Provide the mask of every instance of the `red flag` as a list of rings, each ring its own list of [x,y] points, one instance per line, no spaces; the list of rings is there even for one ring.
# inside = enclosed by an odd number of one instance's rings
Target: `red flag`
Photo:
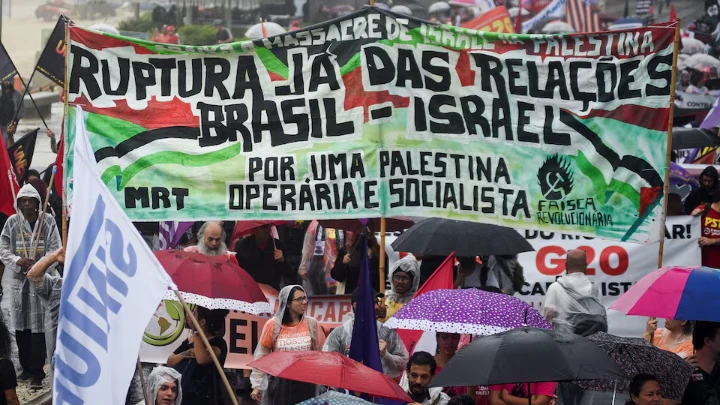
[[[674,4],[671,5],[670,14],[670,21],[673,22],[677,20],[677,16]]]
[[[62,136],[58,148],[55,163],[57,169],[55,174],[54,181],[55,190],[60,198],[63,198],[63,179],[64,147],[64,136]]]
[[[521,7],[522,6],[518,7],[518,14],[515,21],[515,25],[514,29],[516,34],[521,34],[523,33],[522,26],[522,12],[523,8]]]
[[[3,138],[0,135],[0,211],[9,217],[10,216],[16,213],[14,196],[16,196],[19,191],[19,186],[13,170],[7,148]]]
[[[427,292],[442,289],[454,289],[453,277],[455,257],[453,252],[448,256],[438,268],[418,290],[413,297],[413,299]],[[398,334],[407,348],[409,353],[412,354],[417,344],[420,340],[424,332],[422,331],[398,329]]]

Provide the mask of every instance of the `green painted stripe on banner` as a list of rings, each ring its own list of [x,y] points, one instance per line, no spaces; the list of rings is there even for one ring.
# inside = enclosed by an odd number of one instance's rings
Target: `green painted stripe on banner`
[[[158,152],[150,155],[144,156],[130,164],[125,170],[121,170],[119,166],[112,166],[105,170],[102,176],[102,180],[107,184],[115,177],[120,176],[122,179],[117,189],[122,190],[132,178],[145,169],[157,164],[177,164],[186,167],[199,167],[212,165],[229,159],[238,156],[241,150],[241,144],[237,143],[220,150],[204,154],[196,155],[173,151]]]
[[[277,58],[272,52],[272,51],[266,48],[256,48],[255,51],[258,57],[268,71],[276,74],[284,78],[284,79],[288,79],[289,75],[289,71],[288,67]]]
[[[627,198],[639,209],[640,205],[640,193],[632,186],[624,182],[619,181],[615,179],[611,180],[610,184],[606,184],[604,178],[603,173],[595,166],[590,162],[582,151],[578,151],[578,154],[575,159],[576,164],[583,174],[585,174],[592,182],[595,193],[595,198],[605,204],[609,199],[612,193],[618,193]]]
[[[146,129],[131,122],[116,118],[94,113],[84,112],[85,117],[86,129],[90,132],[107,139],[110,144],[108,146],[114,146],[138,134],[146,131]]]

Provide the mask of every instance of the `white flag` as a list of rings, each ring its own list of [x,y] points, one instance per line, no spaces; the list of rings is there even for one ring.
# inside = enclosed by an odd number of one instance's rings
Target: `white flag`
[[[100,178],[85,129],[82,110],[77,106],[73,180],[75,186],[73,201],[74,210],[68,238],[56,350],[56,365],[54,377],[53,404],[92,405],[123,405],[136,365],[137,356],[144,330],[169,287],[176,288],[169,277]]]

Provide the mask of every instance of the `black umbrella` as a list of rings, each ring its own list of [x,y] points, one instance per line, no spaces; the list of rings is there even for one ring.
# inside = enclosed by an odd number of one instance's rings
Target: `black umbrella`
[[[654,375],[659,379],[663,397],[678,401],[682,400],[685,389],[693,372],[693,367],[679,356],[673,353],[659,349],[641,338],[624,338],[600,332],[587,337],[612,357],[628,376],[644,373]],[[614,391],[627,393],[630,381],[625,379],[620,381],[606,380],[589,380],[576,383],[584,389],[595,391]]]
[[[431,386],[437,387],[452,386],[469,386],[520,383],[566,381],[594,379],[626,379],[625,375],[604,351],[588,339],[571,333],[551,330],[523,327],[492,335],[480,337],[457,353],[433,380]]]
[[[682,128],[674,127],[672,133],[672,146],[673,150],[682,149],[701,148],[705,147],[720,146],[720,137],[714,135],[708,130],[697,128]]]
[[[534,250],[521,234],[510,228],[495,225],[462,221],[439,218],[429,218],[415,224],[396,239],[392,244],[394,251],[408,252],[421,255],[431,255],[446,256],[454,252],[456,256],[465,257],[493,255],[511,255]]]

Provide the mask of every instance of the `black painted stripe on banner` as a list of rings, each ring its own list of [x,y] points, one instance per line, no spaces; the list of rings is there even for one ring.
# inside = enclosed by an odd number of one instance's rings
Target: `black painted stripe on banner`
[[[650,185],[650,187],[660,187],[664,186],[664,181],[653,167],[646,161],[635,156],[629,155],[620,158],[618,154],[604,143],[597,134],[577,120],[574,115],[564,110],[560,110],[560,121],[574,130],[591,142],[598,154],[607,160],[615,171],[619,168],[624,168],[636,174]]]
[[[102,148],[95,152],[95,158],[98,163],[106,158],[115,157],[122,157],[131,152],[155,141],[165,139],[198,139],[200,135],[200,128],[194,127],[175,126],[171,127],[158,128],[140,133],[122,142],[115,147],[108,147]]]

